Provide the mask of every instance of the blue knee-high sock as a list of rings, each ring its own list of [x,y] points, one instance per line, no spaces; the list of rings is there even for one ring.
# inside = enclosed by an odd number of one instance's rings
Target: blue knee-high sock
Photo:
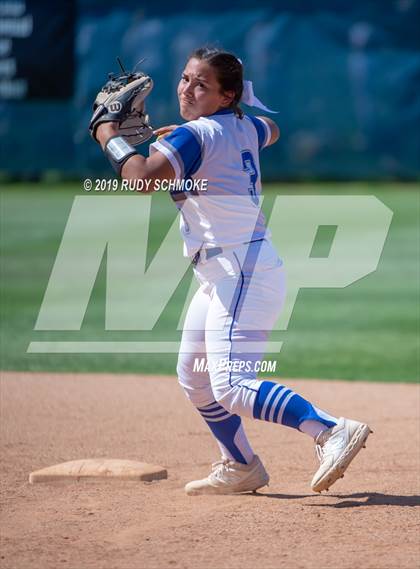
[[[321,423],[329,427],[336,425],[336,421],[325,413],[321,416],[312,404],[290,389],[280,384],[268,381],[263,381],[260,386],[254,403],[253,412],[254,418],[271,422],[278,423],[297,429],[302,422],[308,420],[313,420]]]
[[[237,415],[233,415],[228,412],[218,403],[216,401],[204,407],[197,408],[199,412],[206,422],[211,431],[217,440],[224,457],[231,458],[239,463],[247,464],[251,462],[254,454],[247,439],[242,425],[241,418]]]

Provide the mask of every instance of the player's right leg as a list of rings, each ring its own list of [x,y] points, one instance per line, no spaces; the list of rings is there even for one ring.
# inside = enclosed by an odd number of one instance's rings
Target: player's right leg
[[[210,298],[202,286],[196,293],[187,312],[180,350],[177,368],[179,381],[187,396],[207,423],[219,446],[222,456],[221,460],[213,464],[212,471],[208,477],[188,483],[185,488],[186,492],[191,495],[204,494],[221,494],[256,490],[268,483],[269,478],[260,460],[254,453],[248,441],[244,431],[241,419],[238,415],[229,413],[226,409],[216,402],[211,387],[209,374],[207,370],[207,360],[204,341],[205,333],[205,326]]]

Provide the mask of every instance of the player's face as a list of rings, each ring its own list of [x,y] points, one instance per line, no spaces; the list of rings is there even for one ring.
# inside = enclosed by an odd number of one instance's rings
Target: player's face
[[[216,112],[222,108],[228,107],[234,97],[234,93],[230,91],[226,92],[222,92],[221,87],[216,76],[214,69],[204,61],[193,58],[187,62],[177,89],[180,108],[180,114],[186,120],[194,120],[202,116],[208,116]]]

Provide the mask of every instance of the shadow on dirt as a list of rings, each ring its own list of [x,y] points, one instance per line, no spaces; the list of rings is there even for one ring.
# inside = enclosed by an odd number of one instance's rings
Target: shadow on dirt
[[[304,504],[307,506],[337,508],[346,508],[372,506],[389,506],[412,507],[420,507],[420,496],[415,495],[409,496],[404,496],[376,493],[366,493],[358,493],[347,495],[340,495],[324,493],[321,498],[334,498],[338,500],[343,500],[336,503],[326,503],[322,500],[318,503]],[[255,496],[275,499],[288,500],[319,497],[314,494],[298,495],[279,494],[269,493],[254,493]]]
[[[250,494],[256,497],[276,499],[289,500],[307,498],[313,498],[314,494],[297,495],[289,494],[266,493],[262,493],[257,492]]]
[[[370,506],[389,506],[412,507],[416,507],[420,506],[420,496],[415,495],[407,496],[394,495],[377,493],[356,493],[347,496],[339,495],[329,495],[329,497],[333,497],[341,500],[347,498],[346,500],[333,504],[324,504],[324,507],[342,508],[346,508]],[[363,501],[349,500],[352,498],[355,499],[366,499]],[[321,504],[310,504],[313,506],[321,506]]]

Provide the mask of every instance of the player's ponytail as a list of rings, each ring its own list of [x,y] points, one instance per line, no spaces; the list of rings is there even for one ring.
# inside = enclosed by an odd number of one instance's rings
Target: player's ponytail
[[[190,55],[190,59],[194,58],[200,60],[206,61],[215,71],[218,80],[223,91],[233,91],[235,94],[230,107],[241,120],[244,114],[239,104],[243,91],[243,69],[242,64],[236,56],[228,52],[223,51],[217,48],[207,47],[201,47],[196,50]]]

